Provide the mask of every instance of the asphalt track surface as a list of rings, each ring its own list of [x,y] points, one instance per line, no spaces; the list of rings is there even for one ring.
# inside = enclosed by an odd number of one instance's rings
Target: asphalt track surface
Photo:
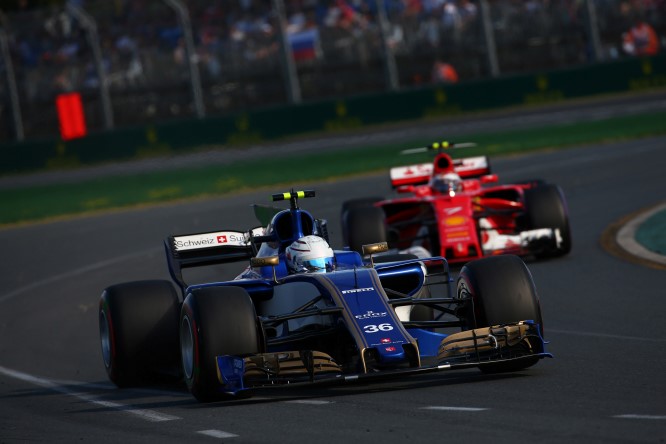
[[[664,271],[611,254],[602,245],[602,233],[622,219],[665,202],[664,174],[666,137],[631,141],[493,160],[493,168],[502,181],[542,178],[562,186],[568,200],[574,243],[570,256],[543,262],[528,262],[540,295],[549,350],[556,356],[516,374],[489,376],[473,370],[425,375],[378,383],[313,389],[283,389],[261,393],[250,400],[199,405],[182,387],[118,390],[109,383],[103,367],[98,336],[97,302],[104,287],[114,283],[147,278],[168,278],[161,242],[167,235],[225,228],[243,229],[256,225],[249,204],[267,203],[268,191],[254,192],[223,198],[105,214],[1,230],[0,317],[0,442],[181,442],[185,441],[276,442],[515,442],[520,439],[542,442],[664,442],[666,438],[666,349]],[[294,188],[315,188],[319,197],[301,202],[303,207],[330,221],[334,247],[339,247],[339,207],[347,197],[368,194],[391,194],[385,174],[330,183],[294,184]],[[229,278],[237,271],[212,270],[216,278]],[[213,275],[201,274],[192,279],[207,279]]]

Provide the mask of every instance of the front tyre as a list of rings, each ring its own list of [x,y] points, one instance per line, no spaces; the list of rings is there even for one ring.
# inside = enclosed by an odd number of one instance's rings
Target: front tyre
[[[101,296],[99,304],[99,328],[103,361],[110,380],[119,387],[127,387],[154,383],[165,379],[175,379],[179,378],[178,329],[179,299],[171,283],[165,280],[150,280],[125,283],[111,286],[105,289]]]
[[[461,269],[456,285],[456,293],[459,298],[471,298],[473,302],[473,310],[469,310],[467,317],[467,328],[472,329],[514,323],[521,321],[530,320],[538,324],[543,336],[543,324],[539,300],[532,277],[526,265],[519,257],[512,255],[503,255],[484,258],[469,262]],[[489,373],[514,371],[529,367],[535,364],[540,359],[534,356],[534,359],[507,362],[481,366],[481,370]]]
[[[180,340],[182,365],[185,381],[192,395],[200,402],[209,402],[225,398],[217,373],[216,356],[226,355],[245,356],[260,353],[261,344],[256,314],[253,302],[247,292],[241,287],[223,286],[196,289],[185,298],[180,317]]]

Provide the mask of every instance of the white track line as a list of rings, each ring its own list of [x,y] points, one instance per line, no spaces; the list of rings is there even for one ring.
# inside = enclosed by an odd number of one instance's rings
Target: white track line
[[[285,403],[300,404],[313,405],[321,405],[328,404],[332,403],[332,401],[322,400],[288,400],[290,401],[285,401]]]
[[[211,429],[212,430],[206,430],[198,431],[197,433],[215,438],[223,439],[228,438],[232,438],[240,436],[238,435],[237,435],[219,430],[215,430]]]
[[[472,412],[485,411],[490,409],[486,408],[465,407],[445,406],[428,406],[426,407],[422,407],[419,409],[428,410],[451,411]]]
[[[0,366],[0,374],[17,379],[49,389],[66,395],[75,397],[89,403],[135,415],[141,419],[152,422],[161,422],[182,419],[179,417],[161,413],[151,410],[137,408],[131,405],[125,405],[114,402],[101,400],[94,396],[87,393],[73,391],[64,386],[47,379],[41,378],[25,373],[13,370]]]
[[[662,415],[649,415],[629,414],[625,414],[621,415],[616,415],[612,417],[614,418],[625,419],[637,419],[658,420],[666,420],[666,416]]]

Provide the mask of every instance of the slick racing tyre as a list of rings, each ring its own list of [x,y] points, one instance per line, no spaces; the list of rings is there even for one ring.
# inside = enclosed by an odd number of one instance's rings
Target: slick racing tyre
[[[218,380],[217,371],[216,356],[224,355],[245,356],[259,353],[263,342],[260,339],[257,318],[254,305],[248,293],[241,287],[222,286],[196,289],[186,297],[182,307],[180,319],[180,342],[183,372],[185,381],[192,395],[200,402],[209,402],[223,399],[227,396],[221,392],[222,387]]]
[[[349,246],[351,250],[359,252],[362,256],[362,246],[368,244],[383,242],[387,242],[387,231],[385,221],[384,213],[381,208],[372,206],[359,206],[350,208],[346,213],[344,222],[345,232],[347,236],[345,244]]]
[[[99,304],[99,327],[103,361],[110,380],[119,387],[126,387],[167,381],[180,378],[178,331],[179,299],[171,282],[164,280],[150,280],[125,283],[111,286],[105,289],[101,296]]]
[[[563,192],[559,186],[551,184],[544,184],[539,186],[525,190],[525,205],[528,225],[529,229],[548,228],[559,229],[561,240],[561,244],[557,247],[541,252],[537,253],[537,257],[556,257],[565,255],[570,252],[572,244],[571,234],[568,215],[568,210]]]
[[[512,255],[503,255],[484,258],[472,261],[462,267],[456,285],[456,293],[458,298],[466,298],[471,297],[473,301],[473,310],[469,310],[467,314],[467,328],[472,329],[518,322],[518,321],[531,320],[539,324],[540,331],[543,336],[543,324],[539,300],[532,277],[526,265],[519,257]],[[489,373],[514,371],[529,367],[535,364],[540,359],[534,356],[534,359],[516,361],[480,366],[481,370]]]
[[[352,208],[367,207],[373,206],[373,204],[384,199],[380,197],[363,197],[365,198],[360,198],[348,200],[343,202],[341,210],[341,228],[343,241],[345,245],[349,245],[348,231],[348,213]]]

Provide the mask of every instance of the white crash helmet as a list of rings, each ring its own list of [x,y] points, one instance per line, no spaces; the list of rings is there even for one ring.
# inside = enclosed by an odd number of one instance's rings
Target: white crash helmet
[[[287,266],[290,273],[314,272],[325,272],[333,270],[333,251],[326,241],[320,237],[312,235],[307,235],[295,241],[286,248],[285,255]]]
[[[462,191],[462,181],[459,175],[455,173],[448,173],[444,174],[441,174],[434,176],[431,183],[432,187],[442,193],[453,195],[457,192]]]

